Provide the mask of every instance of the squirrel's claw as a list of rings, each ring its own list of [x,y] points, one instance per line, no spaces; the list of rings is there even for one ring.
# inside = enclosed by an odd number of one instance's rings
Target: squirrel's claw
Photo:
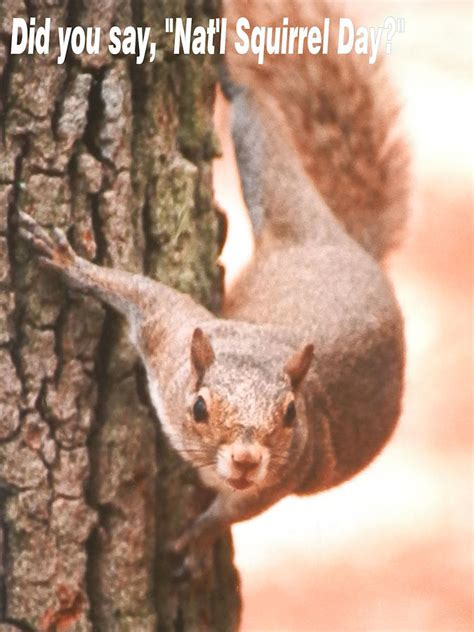
[[[184,581],[190,578],[197,579],[204,577],[211,568],[212,554],[212,548],[210,548],[204,543],[194,537],[192,527],[184,531],[182,535],[168,543],[165,550],[171,555],[173,568],[172,577],[175,581]]]
[[[188,550],[184,556],[178,557],[173,561],[173,569],[171,573],[171,576],[174,581],[179,582],[185,581],[189,579],[197,580],[201,579],[207,575],[211,568],[212,562],[212,552],[203,550],[199,548],[196,550]]]
[[[52,258],[54,253],[53,247],[50,241],[45,239],[38,238],[35,234],[24,228],[19,228],[19,236],[30,244],[34,250],[43,255],[47,258]]]
[[[168,543],[167,548],[168,552],[174,555],[179,555],[183,553],[189,546],[191,539],[191,535],[190,530],[187,530],[179,537],[175,539]]]
[[[23,212],[19,212],[19,236],[26,241],[41,255],[40,262],[42,266],[56,269],[66,267],[70,265],[74,262],[75,253],[70,245],[64,232],[56,227],[51,235],[45,230],[30,216]]]
[[[186,556],[183,562],[172,574],[172,579],[177,582],[185,581],[190,579],[199,580],[205,577],[211,569],[211,556],[207,555],[198,556],[198,555],[194,553]]]
[[[72,253],[72,249],[66,236],[63,230],[56,227],[54,229],[54,235],[55,241],[57,248],[63,252],[64,254],[68,254]]]

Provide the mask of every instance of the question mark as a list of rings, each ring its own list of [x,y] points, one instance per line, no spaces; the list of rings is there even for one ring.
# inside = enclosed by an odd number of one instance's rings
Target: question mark
[[[392,45],[392,39],[396,31],[396,22],[395,17],[389,16],[384,19],[384,29],[387,29],[388,31],[386,38],[386,53],[389,54],[391,53]]]

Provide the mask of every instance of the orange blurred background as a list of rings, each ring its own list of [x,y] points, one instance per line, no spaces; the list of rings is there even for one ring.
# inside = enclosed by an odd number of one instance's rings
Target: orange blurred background
[[[389,62],[405,103],[405,124],[414,154],[414,206],[403,248],[392,257],[388,268],[406,319],[407,349],[407,377],[404,411],[395,436],[379,458],[359,476],[339,488],[308,498],[287,498],[261,516],[233,527],[237,563],[243,580],[243,632],[297,632],[301,631],[348,632],[436,631],[457,632],[473,630],[473,465],[472,442],[473,398],[473,252],[473,192],[472,169],[473,117],[472,2],[427,2],[347,3],[352,16],[363,8],[366,25],[381,25],[386,16],[405,17],[406,33],[395,35]],[[215,164],[216,199],[229,214],[229,239],[222,257],[229,284],[251,254],[252,243],[229,143],[225,106],[219,100],[216,118],[226,156]]]

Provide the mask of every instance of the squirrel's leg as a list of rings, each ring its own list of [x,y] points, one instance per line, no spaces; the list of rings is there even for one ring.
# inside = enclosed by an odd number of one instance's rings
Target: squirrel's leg
[[[225,72],[221,72],[221,84],[224,94],[231,104],[231,130],[237,164],[244,198],[260,250],[264,247],[268,236],[272,248],[306,242],[310,239],[322,239],[328,236],[341,236],[341,228],[307,174],[301,161],[301,157],[294,144],[287,118],[276,106],[270,110],[267,104],[256,98],[249,90],[233,83]]]
[[[216,537],[232,524],[255,516],[281,498],[281,493],[256,493],[252,495],[240,495],[229,490],[228,492],[219,492],[207,509],[203,511],[182,535],[173,542],[170,548],[175,553],[182,553],[195,543],[201,548],[208,547]]]
[[[278,492],[256,493],[252,495],[240,495],[229,490],[228,492],[219,492],[206,510],[200,514],[182,535],[171,543],[168,548],[174,554],[185,555],[183,564],[178,573],[198,575],[203,572],[203,560],[202,551],[209,549],[215,539],[234,523],[250,518],[258,514],[282,497]]]
[[[72,286],[92,293],[128,317],[138,306],[138,280],[135,275],[118,270],[98,266],[77,255],[72,248],[64,232],[58,228],[54,228],[51,234],[44,229],[31,217],[22,211],[19,215],[20,237],[26,240],[40,255],[39,262],[43,267],[55,270]]]
[[[264,221],[264,173],[265,151],[265,132],[256,108],[252,106],[251,100],[245,87],[234,82],[229,73],[225,63],[219,63],[218,68],[221,88],[224,96],[231,104],[231,131],[242,191],[255,235],[259,237]]]
[[[245,90],[240,90],[232,99],[232,135],[243,194],[255,235],[259,236],[263,228],[264,223],[265,189],[264,175],[265,165],[265,149],[266,145],[265,132],[256,108],[252,106],[251,102]]]

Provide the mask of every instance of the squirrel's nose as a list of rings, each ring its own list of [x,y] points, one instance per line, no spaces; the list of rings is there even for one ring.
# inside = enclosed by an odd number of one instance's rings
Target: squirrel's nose
[[[261,455],[258,450],[253,450],[249,447],[238,446],[234,446],[232,453],[232,463],[234,467],[244,474],[250,473],[257,468],[261,460]]]

